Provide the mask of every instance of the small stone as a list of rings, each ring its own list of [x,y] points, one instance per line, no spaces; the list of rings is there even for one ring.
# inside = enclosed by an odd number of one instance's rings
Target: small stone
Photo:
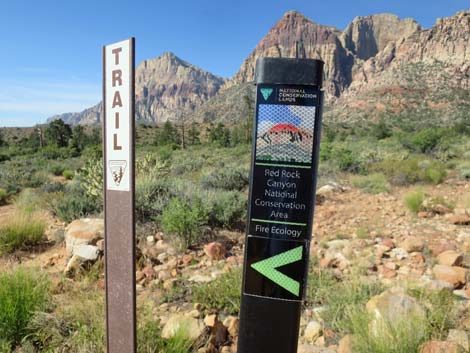
[[[447,341],[456,343],[464,348],[465,352],[470,350],[470,346],[469,337],[466,331],[454,329],[450,329],[448,334]]]
[[[421,347],[419,351],[419,353],[463,353],[463,351],[461,347],[457,344],[453,342],[441,341],[429,341],[424,343]]]
[[[229,316],[223,321],[224,326],[226,326],[231,337],[238,337],[239,331],[239,318],[235,316]]]
[[[338,353],[354,353],[353,350],[353,336],[351,335],[345,335],[339,342],[338,349]]]
[[[453,293],[454,295],[458,296],[458,297],[466,300],[470,300],[470,290],[462,289],[458,290],[454,290]]]
[[[218,320],[218,318],[216,314],[212,314],[205,317],[204,320],[205,325],[209,327],[213,327],[216,323]]]
[[[147,265],[142,271],[146,278],[151,279],[155,278],[155,271],[153,269],[152,265]]]
[[[204,325],[198,320],[189,316],[184,315],[180,314],[173,314],[168,320],[164,326],[162,330],[161,337],[165,339],[169,339],[177,334],[183,334],[188,338],[194,340],[198,338],[202,333],[204,329]]]
[[[435,265],[433,269],[433,273],[436,279],[447,282],[451,284],[456,288],[466,283],[466,271],[464,268],[453,266],[439,265]]]
[[[219,242],[212,242],[205,245],[204,246],[204,253],[213,261],[217,261],[221,260],[225,257],[226,251],[225,247]]]
[[[463,258],[463,254],[455,251],[453,250],[449,250],[442,252],[438,257],[438,261],[440,265],[455,266],[459,266],[462,264]]]
[[[398,269],[398,265],[396,263],[390,262],[386,262],[384,266],[389,269],[392,270],[396,270]]]
[[[136,271],[136,281],[139,282],[145,278],[145,274],[141,271]]]
[[[182,265],[184,266],[188,266],[191,262],[193,260],[193,256],[189,254],[186,254],[182,256],[181,261]]]
[[[452,215],[448,217],[448,219],[452,224],[457,225],[470,225],[470,216],[466,215]]]
[[[193,309],[195,310],[190,311],[189,314],[191,317],[195,318],[199,318],[201,314],[199,310]]]
[[[320,323],[316,321],[310,321],[305,329],[304,334],[304,339],[309,342],[313,343],[316,339],[320,337],[322,331],[322,327]]]
[[[410,237],[406,237],[404,241],[400,244],[400,247],[409,253],[414,252],[420,252],[423,250],[424,246],[424,241],[421,239],[417,237],[413,236],[408,236]]]
[[[196,274],[188,279],[188,281],[196,283],[208,283],[213,281],[214,279],[213,277],[209,276],[200,275]]]
[[[387,238],[383,240],[381,244],[382,245],[388,248],[389,248],[389,250],[394,248],[395,246],[394,241],[392,239],[388,238]]]
[[[169,272],[165,271],[161,270],[163,271],[158,272],[157,278],[162,281],[165,281],[170,279],[171,278],[171,274]]]
[[[153,236],[147,236],[146,240],[147,242],[147,244],[151,245],[155,244],[155,237]]]

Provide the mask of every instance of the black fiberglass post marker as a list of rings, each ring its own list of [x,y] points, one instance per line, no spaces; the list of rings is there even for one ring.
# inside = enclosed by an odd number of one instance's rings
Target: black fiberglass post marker
[[[299,331],[301,309],[306,283],[314,211],[319,149],[323,94],[322,90],[323,62],[319,60],[276,58],[260,58],[257,62],[255,75],[256,85],[256,116],[252,157],[250,192],[247,228],[238,349],[238,353],[296,353]]]

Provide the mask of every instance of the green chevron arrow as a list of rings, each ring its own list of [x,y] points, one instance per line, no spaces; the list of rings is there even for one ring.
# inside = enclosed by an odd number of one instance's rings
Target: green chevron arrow
[[[300,283],[280,272],[276,268],[296,262],[301,260],[303,255],[303,246],[299,246],[299,247],[292,249],[256,263],[252,264],[251,267],[269,279],[288,291],[297,296],[300,296]]]

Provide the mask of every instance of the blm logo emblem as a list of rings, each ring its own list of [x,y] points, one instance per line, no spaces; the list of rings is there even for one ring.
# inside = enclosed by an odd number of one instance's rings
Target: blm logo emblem
[[[123,178],[126,171],[127,165],[127,161],[121,160],[112,160],[110,161],[109,162],[109,167],[112,174],[112,177],[114,182],[116,186],[119,186]]]

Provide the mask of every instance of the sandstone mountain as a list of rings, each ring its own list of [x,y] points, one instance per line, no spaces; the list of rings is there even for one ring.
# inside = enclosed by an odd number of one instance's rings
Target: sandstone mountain
[[[136,70],[136,119],[141,122],[150,123],[160,123],[169,120],[177,120],[181,115],[193,112],[195,108],[215,95],[226,80],[201,69],[180,59],[172,53],[168,52],[157,58],[146,60],[139,64]],[[99,123],[101,118],[101,102],[95,106],[78,113],[68,113],[54,116],[48,120],[61,119],[73,125],[79,124],[86,125]]]
[[[256,59],[261,56],[282,57],[318,58],[325,62],[326,119],[340,121],[367,121],[381,119],[387,114],[398,124],[409,118],[429,120],[437,123],[461,116],[469,104],[465,93],[470,86],[470,12],[463,11],[451,17],[437,20],[435,25],[428,29],[422,29],[418,23],[411,19],[401,19],[391,14],[381,14],[355,18],[344,31],[316,23],[296,11],[290,11],[279,20],[248,56],[232,79],[228,80],[213,75],[181,60],[171,53],[166,53],[157,59],[146,60],[139,65],[136,72],[136,105],[137,119],[143,122],[158,123],[168,120],[176,121],[183,115],[189,115],[201,122],[219,121],[231,124],[246,118],[253,98],[253,81]],[[71,113],[60,116],[69,122],[84,124],[98,122],[101,116],[98,105],[81,113]]]

